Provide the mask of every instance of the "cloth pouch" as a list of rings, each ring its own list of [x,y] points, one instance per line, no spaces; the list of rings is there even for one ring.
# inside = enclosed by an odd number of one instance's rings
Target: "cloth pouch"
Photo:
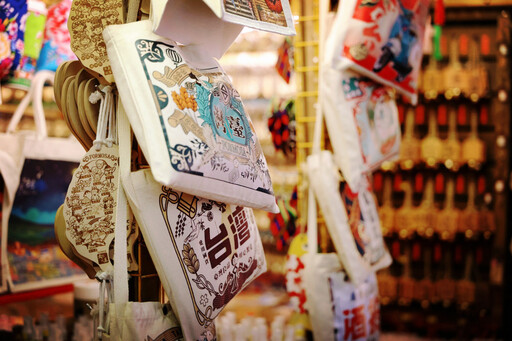
[[[139,144],[149,164],[154,178],[158,183],[189,194],[221,202],[278,212],[266,161],[250,120],[245,111],[239,95],[214,59],[191,48],[177,46],[174,42],[152,33],[150,21],[141,21],[123,25],[113,25],[106,28],[103,33],[113,72],[122,101]]]
[[[214,332],[212,326],[214,319],[231,299],[255,278],[266,270],[266,263],[262,246],[252,209],[229,205],[182,192],[163,186],[155,181],[149,168],[130,172],[130,127],[121,103],[118,104],[118,112],[120,147],[120,170],[124,189],[164,288],[170,300],[172,306],[181,324],[185,339],[190,340],[204,339],[207,334]]]
[[[390,161],[398,158],[401,138],[401,134],[397,108],[393,89],[387,86],[383,86],[367,78],[348,71],[342,71],[326,68],[323,75],[321,87],[325,94],[322,98],[327,127],[332,144],[336,164],[340,167],[344,177],[352,189],[357,190],[366,172],[377,170],[384,161]]]
[[[340,184],[339,173],[333,161],[332,154],[328,151],[324,151],[309,156],[307,162],[309,183],[313,190],[326,221],[327,228],[335,246],[339,259],[351,280],[355,284],[360,284],[367,278],[370,272],[378,270],[391,264],[391,258],[384,242],[378,217],[375,200],[369,191],[369,184],[360,188],[359,192],[351,191],[345,182]]]
[[[331,33],[334,39],[335,48],[332,55],[327,55],[332,61],[334,67],[340,69],[349,68],[378,82],[395,88],[410,99],[414,105],[417,101],[418,76],[421,62],[424,33],[430,2],[425,0],[371,1],[363,0],[350,0],[341,2]]]

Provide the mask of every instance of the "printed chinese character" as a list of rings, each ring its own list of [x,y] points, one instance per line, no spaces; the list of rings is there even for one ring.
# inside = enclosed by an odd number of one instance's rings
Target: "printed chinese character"
[[[364,313],[364,306],[359,306],[351,310],[343,310],[344,318],[344,323],[345,331],[344,335],[343,340],[355,340],[366,337],[366,317]]]

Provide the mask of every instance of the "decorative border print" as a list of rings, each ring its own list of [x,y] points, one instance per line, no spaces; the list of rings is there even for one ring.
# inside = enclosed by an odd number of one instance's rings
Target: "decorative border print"
[[[287,27],[287,23],[281,0],[223,0],[224,11],[234,15],[252,20],[264,22],[284,27]]]
[[[149,86],[152,91],[164,135],[166,139],[171,165],[175,171],[187,173],[232,183],[273,195],[271,180],[261,148],[254,133],[254,129],[245,111],[239,94],[232,86],[227,77],[216,68],[203,73],[189,67],[174,46],[156,41],[138,39],[135,44],[148,81]]]
[[[26,159],[21,175],[20,182],[13,204],[9,220],[7,253],[10,270],[9,282],[14,291],[40,288],[73,281],[77,275],[84,276],[83,271],[63,254],[55,238],[54,229],[55,216],[58,208],[64,201],[73,171],[78,167],[78,163],[63,161]]]
[[[224,204],[175,191],[163,186],[160,196],[160,209],[164,220],[187,285],[194,308],[196,320],[202,326],[207,328],[228,302],[257,276],[266,270],[266,263],[254,216],[252,210],[238,206]]]

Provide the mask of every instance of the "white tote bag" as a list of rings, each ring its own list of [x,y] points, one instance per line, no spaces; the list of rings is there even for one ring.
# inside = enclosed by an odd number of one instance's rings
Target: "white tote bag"
[[[220,67],[216,60],[190,47],[179,47],[176,43],[151,32],[151,21],[141,21],[123,25],[113,25],[106,28],[103,33],[117,86],[124,106],[138,142],[151,168],[153,176],[157,182],[183,192],[221,202],[278,212],[266,161],[249,117],[246,113],[238,93]]]
[[[252,209],[229,205],[182,192],[163,186],[155,181],[150,170],[146,169],[131,172],[129,168],[131,151],[130,127],[120,102],[118,110],[120,145],[120,167],[123,186],[163,286],[182,327],[186,340],[203,339],[214,331],[213,323],[215,318],[229,301],[255,278],[266,270],[266,263],[262,246]]]
[[[308,253],[305,257],[305,266],[304,275],[307,300],[306,307],[309,314],[315,340],[352,340],[378,340],[380,327],[380,310],[377,281],[375,273],[370,272],[360,283],[356,284],[350,281],[336,253],[321,254],[317,253],[316,240],[317,229],[316,218],[316,205],[313,195],[310,191],[309,197],[308,230]]]
[[[42,90],[45,82],[53,82],[54,73],[49,71],[39,71],[34,77],[31,88],[15,112],[8,127],[8,132],[13,133],[27,106],[32,101],[37,129],[37,133],[26,133],[22,155],[23,165],[19,177],[19,184],[11,204],[4,213],[9,217],[7,236],[7,258],[9,265],[8,282],[12,291],[28,290],[68,283],[85,276],[80,268],[73,263],[63,254],[58,245],[53,230],[56,211],[63,202],[72,174],[85,151],[73,137],[68,139],[47,137],[45,119],[42,107]]]
[[[113,279],[113,294],[106,295],[110,300],[106,305],[100,300],[98,304],[98,309],[94,310],[98,326],[95,335],[95,339],[99,339],[115,341],[137,341],[144,340],[149,341],[156,340],[179,341],[184,340],[182,330],[169,304],[162,304],[158,302],[134,302],[128,301],[128,297],[127,250],[127,238],[125,225],[128,217],[128,211],[127,202],[123,188],[119,188],[119,194],[118,209],[115,226],[114,263],[114,273],[108,273],[99,276],[108,279]],[[105,297],[104,292],[100,292],[100,297]],[[107,309],[105,322],[104,320],[105,308]],[[103,286],[108,284],[103,282]]]

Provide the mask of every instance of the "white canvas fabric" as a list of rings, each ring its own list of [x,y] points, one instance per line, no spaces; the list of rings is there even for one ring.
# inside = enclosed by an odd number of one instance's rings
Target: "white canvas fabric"
[[[126,248],[127,240],[125,224],[128,214],[127,200],[123,189],[119,188],[118,201],[119,209],[116,217],[114,255],[115,260],[113,274],[111,270],[97,275],[99,279],[113,279],[113,296],[111,291],[107,296],[110,301],[105,305],[100,299],[94,312],[98,328],[95,334],[95,340],[99,339],[117,341],[138,341],[142,340],[149,341],[179,341],[184,340],[182,330],[169,304],[162,304],[158,302],[134,302],[128,301],[128,282]],[[100,292],[100,297],[104,297],[104,292]],[[108,311],[104,313],[104,307],[108,307]],[[102,320],[105,313],[106,321]],[[107,285],[105,281],[102,285]]]
[[[120,155],[122,184],[164,288],[182,327],[185,340],[202,340],[215,331],[213,324],[215,318],[229,301],[255,278],[266,270],[264,253],[252,210],[240,206],[230,205],[178,191],[162,185],[155,181],[150,170],[146,169],[130,172],[129,165],[131,147],[130,128],[123,107],[120,103],[118,107],[119,115]]]
[[[339,173],[333,161],[332,154],[327,150],[320,153],[309,156],[307,162],[309,183],[314,193],[325,218],[326,224],[340,260],[352,282],[356,284],[362,283],[371,272],[386,267],[391,263],[391,259],[383,240],[374,199],[368,191],[368,185],[360,188],[359,193],[356,193],[340,183]]]
[[[321,88],[325,93],[323,105],[329,134],[333,149],[336,164],[340,167],[344,177],[354,191],[359,188],[366,172],[377,170],[384,161],[394,161],[398,157],[401,138],[401,132],[394,92],[390,87],[382,86],[371,80],[349,71],[341,71],[326,67],[322,81]]]
[[[138,142],[150,166],[153,176],[158,183],[197,196],[226,203],[278,212],[266,162],[249,117],[245,112],[239,95],[214,59],[203,54],[193,47],[179,47],[174,42],[152,33],[150,20],[121,25],[113,25],[105,29],[104,36],[115,79],[124,106]]]

